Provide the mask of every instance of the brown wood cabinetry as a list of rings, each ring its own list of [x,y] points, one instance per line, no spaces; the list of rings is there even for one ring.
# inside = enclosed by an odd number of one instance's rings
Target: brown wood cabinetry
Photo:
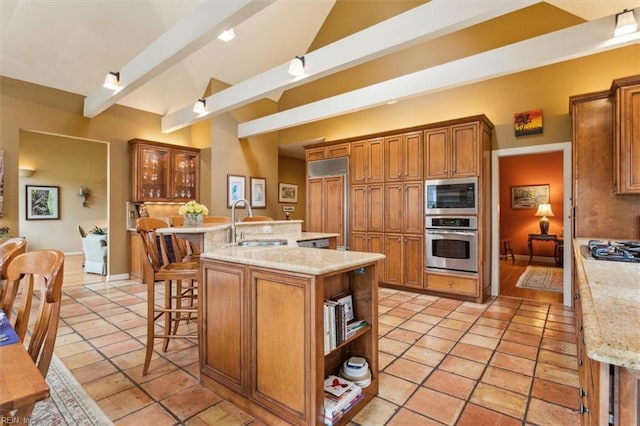
[[[384,229],[384,200],[383,185],[353,185],[351,188],[351,198],[353,201],[352,205],[354,208],[350,209],[350,219],[352,232],[382,232]]]
[[[640,194],[640,77],[616,80],[613,87],[615,100],[614,135],[614,177],[616,181],[616,191],[620,194]]]
[[[423,180],[423,167],[422,163],[423,153],[423,136],[421,131],[384,137],[384,170],[386,182],[413,180]]]
[[[425,289],[453,295],[467,296],[476,298],[479,294],[478,280],[477,278],[446,274],[427,272],[425,278]]]
[[[580,389],[579,390],[580,402],[579,411],[582,416],[581,424],[585,426],[612,424],[622,426],[640,424],[640,372],[626,368],[596,361],[588,357],[585,345],[583,322],[583,314],[579,291],[575,291],[574,298],[578,368]]]
[[[352,355],[366,358],[372,373],[372,383],[362,390],[364,395],[338,422],[344,425],[378,393],[378,364],[377,291],[376,264],[371,264],[321,275],[313,275],[269,269],[207,259],[202,259],[203,272],[199,298],[202,308],[200,339],[200,362],[202,383],[233,403],[251,412],[267,424],[292,424],[299,425],[322,424],[324,378],[331,374],[337,374],[344,362]],[[323,300],[345,291],[351,291],[355,315],[370,324],[324,356],[324,333]]]
[[[385,232],[395,232],[420,234],[424,233],[424,209],[423,205],[424,193],[424,185],[422,181],[416,181],[405,183],[388,183],[384,185],[384,214]]]
[[[314,161],[318,160],[342,157],[346,157],[350,155],[350,151],[351,147],[349,143],[343,143],[337,144],[311,148],[306,149],[306,161]]]
[[[481,159],[481,149],[480,122],[458,124],[440,128],[426,130],[424,135],[425,147],[425,179],[438,179],[471,176],[477,176]]]
[[[143,264],[145,254],[143,250],[142,241],[138,233],[134,231],[128,231],[129,241],[129,280],[141,283],[143,282],[143,268],[146,262]]]
[[[351,235],[350,246],[350,250],[364,252],[385,254],[385,242],[383,233],[377,233],[373,232],[369,233],[363,232],[352,232]],[[384,275],[386,259],[378,262],[378,272],[380,275]],[[379,280],[382,280],[382,277],[378,277]]]
[[[351,250],[380,252],[386,255],[380,280],[382,284],[425,289],[431,291],[464,296],[482,302],[490,289],[490,201],[490,156],[492,125],[485,116],[480,115],[376,135],[346,143],[350,145],[349,170],[349,241]],[[447,293],[448,287],[441,289],[435,285],[427,288],[422,284],[425,277],[424,240],[425,227],[424,208],[424,179],[460,177],[479,176],[479,224],[483,229],[479,231],[478,256],[481,261],[477,279],[472,280],[476,287]],[[319,223],[327,205],[322,202],[322,184],[308,180],[307,230],[332,232],[314,224]],[[307,160],[326,158],[326,147],[340,144],[307,147]],[[470,285],[463,276],[464,287]]]
[[[345,188],[345,176],[330,176],[326,177],[309,178],[307,181],[307,216],[306,231],[313,232],[338,233],[337,242],[338,246],[344,246],[347,236],[343,235],[344,231]]]
[[[350,167],[350,181],[353,185],[358,184],[379,183],[384,181],[384,149],[383,138],[376,138],[369,140],[354,142],[351,144]]]
[[[636,91],[640,84],[640,76],[613,81],[612,89],[570,97],[570,110],[572,121],[572,165],[573,185],[572,192],[574,237],[591,237],[637,239],[640,234],[640,192],[635,192],[633,182],[640,183],[636,178],[640,172],[640,142],[638,138],[640,109],[640,94]],[[632,108],[618,108],[616,100]],[[624,93],[619,90],[629,88],[630,92]],[[634,128],[635,136],[629,133]],[[624,119],[621,110],[625,110]],[[627,102],[621,101],[626,97]]]
[[[399,286],[403,286],[415,288],[422,288],[422,277],[424,268],[423,243],[423,239],[422,235],[399,234],[384,233],[385,256],[386,254],[384,274],[381,279],[384,283]]]
[[[199,173],[200,165],[199,150],[194,148],[181,147],[139,139],[129,140],[130,162],[131,201],[136,202],[183,202],[199,199]]]

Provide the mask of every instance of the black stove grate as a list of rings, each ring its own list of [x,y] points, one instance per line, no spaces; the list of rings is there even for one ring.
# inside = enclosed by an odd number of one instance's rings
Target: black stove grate
[[[588,243],[588,249],[591,255],[594,259],[615,261],[632,262],[640,262],[640,241],[612,241],[590,240]]]

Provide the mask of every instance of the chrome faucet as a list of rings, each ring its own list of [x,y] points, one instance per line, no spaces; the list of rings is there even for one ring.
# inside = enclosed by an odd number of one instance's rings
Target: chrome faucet
[[[251,218],[253,216],[251,207],[249,203],[246,199],[239,199],[235,201],[234,201],[231,208],[232,208],[231,215],[232,222],[231,227],[231,234],[230,239],[231,239],[230,243],[236,243],[236,222],[235,209],[236,205],[240,202],[244,202],[248,210],[248,213]]]

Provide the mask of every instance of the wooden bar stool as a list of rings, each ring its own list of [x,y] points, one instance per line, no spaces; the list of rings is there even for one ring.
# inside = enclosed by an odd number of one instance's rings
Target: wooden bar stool
[[[156,218],[141,218],[136,221],[137,231],[141,237],[145,253],[150,267],[145,268],[143,279],[147,287],[147,336],[145,360],[143,370],[143,376],[147,373],[153,353],[154,339],[164,339],[163,351],[167,350],[170,338],[190,339],[198,340],[198,330],[194,333],[178,334],[178,328],[179,322],[191,321],[197,317],[197,284],[200,268],[199,261],[182,261],[185,257],[174,234],[165,235],[157,232],[157,228],[165,228],[169,226],[163,221]],[[163,305],[157,305],[155,299],[155,283],[164,283],[164,301]],[[156,332],[156,321],[164,316],[164,328],[162,332]],[[172,246],[171,251],[167,246],[167,238]]]
[[[503,239],[501,240],[500,241],[501,249],[501,253],[500,257],[505,259],[510,255],[512,259],[512,261],[515,261],[515,257],[512,248],[510,239]]]

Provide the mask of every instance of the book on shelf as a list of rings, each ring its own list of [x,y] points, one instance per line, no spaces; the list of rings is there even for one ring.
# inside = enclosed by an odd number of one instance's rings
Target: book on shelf
[[[344,302],[345,300],[352,301],[350,293],[349,295],[338,295],[338,300],[333,300],[336,296],[324,301],[324,355],[337,348],[343,342],[351,337],[361,328],[367,325],[366,320],[349,320],[353,312],[353,307],[349,307],[349,304]]]
[[[362,388],[354,383],[335,375],[329,375],[324,382],[324,421],[326,425],[331,425],[335,422],[362,397]]]
[[[331,300],[335,301],[344,306],[345,314],[346,322],[354,320],[355,316],[353,304],[352,296],[350,292],[343,292],[338,294],[331,297]]]

